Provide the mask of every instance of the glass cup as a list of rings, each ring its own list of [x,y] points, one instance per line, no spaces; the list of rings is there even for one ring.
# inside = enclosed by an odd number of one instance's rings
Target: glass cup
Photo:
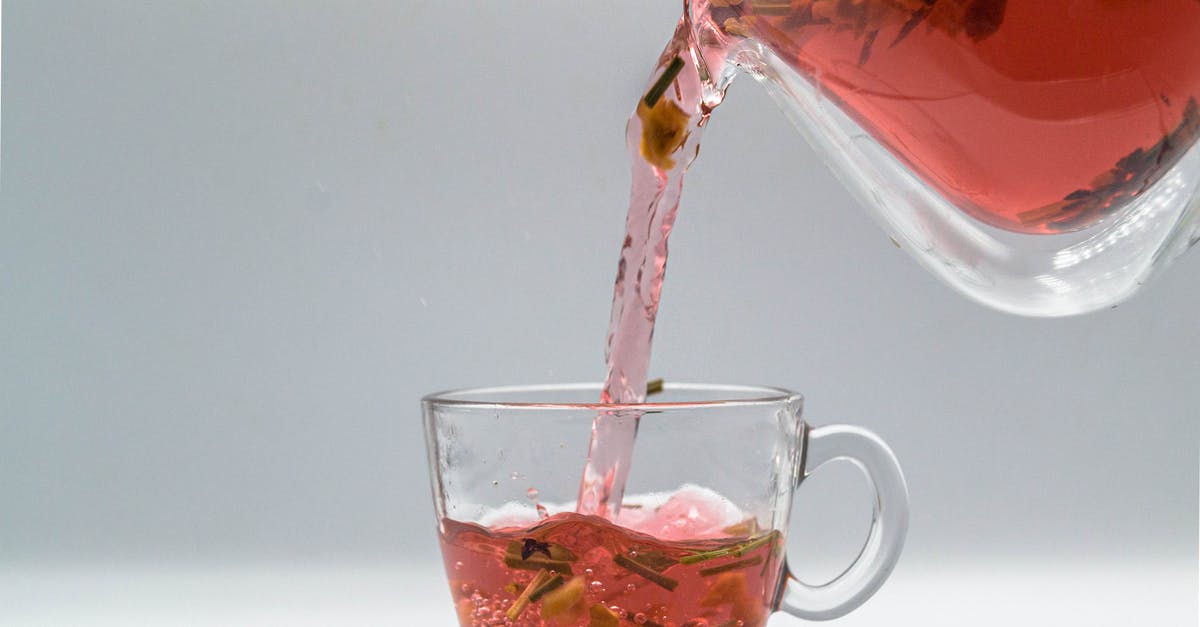
[[[760,626],[774,610],[805,619],[831,619],[849,612],[868,599],[890,574],[904,543],[908,520],[907,489],[895,456],[877,436],[861,428],[838,425],[812,427],[802,422],[802,396],[779,388],[668,383],[652,403],[599,405],[600,385],[572,384],[476,389],[430,395],[422,400],[433,496],[445,566],[461,625],[614,626],[637,625],[687,627]],[[786,542],[794,489],[818,467],[840,458],[863,469],[875,492],[873,520],[862,552],[842,574],[824,585],[807,585],[790,576],[786,562]],[[615,521],[573,513],[594,419],[600,414],[611,420],[638,421],[637,437],[623,502]]]

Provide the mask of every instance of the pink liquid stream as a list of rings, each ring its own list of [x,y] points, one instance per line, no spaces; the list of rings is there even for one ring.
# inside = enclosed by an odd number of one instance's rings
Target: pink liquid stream
[[[627,404],[644,402],[654,328],[664,280],[668,253],[668,238],[677,215],[685,172],[698,154],[702,132],[710,113],[724,95],[704,83],[693,44],[691,24],[686,14],[659,60],[658,67],[647,87],[653,86],[676,57],[685,64],[660,98],[673,102],[687,117],[687,137],[672,155],[673,165],[665,168],[654,165],[642,154],[643,122],[636,111],[629,119],[625,135],[631,158],[632,173],[631,197],[615,283],[606,354],[608,370],[601,398],[602,403]],[[615,409],[594,418],[587,462],[581,482],[576,511],[616,520],[630,467],[639,417],[634,411]]]

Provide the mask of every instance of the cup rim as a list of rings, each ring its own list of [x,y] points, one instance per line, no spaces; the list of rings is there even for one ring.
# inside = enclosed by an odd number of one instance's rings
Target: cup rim
[[[781,387],[754,385],[666,382],[663,387],[664,391],[710,392],[717,397],[722,393],[744,395],[740,398],[715,398],[711,400],[626,403],[577,402],[518,402],[489,399],[490,396],[528,392],[551,393],[569,391],[593,391],[598,398],[603,387],[601,383],[570,383],[511,385],[453,389],[429,394],[422,398],[422,404],[429,406],[441,406],[488,409],[511,408],[529,409],[614,411],[629,410],[653,410],[770,405],[804,400],[801,394]]]

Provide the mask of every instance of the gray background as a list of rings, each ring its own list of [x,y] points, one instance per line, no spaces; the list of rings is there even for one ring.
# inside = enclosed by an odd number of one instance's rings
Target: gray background
[[[0,201],[0,564],[363,559],[434,569],[436,556],[417,400],[424,392],[473,385],[598,379],[628,185],[624,120],[677,17],[677,2],[529,3],[405,2],[8,2],[3,6],[3,133]],[[737,83],[713,120],[683,199],[656,338],[653,372],[669,379],[777,384],[805,392],[811,423],[852,422],[871,427],[891,442],[908,474],[913,514],[905,565],[1030,560],[1101,560],[1132,577],[1150,560],[1182,563],[1195,591],[1200,425],[1200,256],[1194,253],[1117,309],[1074,319],[1040,320],[1006,316],[967,302],[923,272],[856,206],[755,83]],[[851,469],[833,469],[806,487],[796,525],[819,575],[850,556],[866,522],[866,489]]]

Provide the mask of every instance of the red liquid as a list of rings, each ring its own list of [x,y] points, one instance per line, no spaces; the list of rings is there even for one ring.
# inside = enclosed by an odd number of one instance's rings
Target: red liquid
[[[1160,178],[1196,140],[1200,129],[1200,2],[1193,0],[801,0],[791,2],[746,0],[728,8],[696,3],[718,28],[752,34],[802,75],[815,78],[825,93],[930,186],[976,218],[1002,228],[1025,232],[1056,232],[1086,227],[1113,211]]]
[[[932,188],[979,221],[1025,233],[1051,233],[1085,228],[1112,213],[1160,179],[1200,135],[1200,0],[722,0],[692,0],[659,64],[656,79],[677,55],[685,64],[661,97],[678,108],[680,141],[658,142],[658,150],[647,150],[646,124],[671,126],[669,120],[646,118],[642,100],[627,128],[633,183],[607,341],[608,372],[602,401],[628,403],[643,401],[655,321],[667,262],[667,239],[674,222],[686,169],[698,153],[701,130],[723,94],[704,84],[695,63],[701,47],[709,69],[718,73],[727,53],[752,35],[820,89]],[[596,417],[577,511],[613,518],[619,509],[636,433],[636,420],[620,422],[603,415]],[[688,19],[698,21],[699,45]]]
[[[613,524],[597,517],[569,513],[556,515],[528,528],[485,529],[477,525],[444,520],[441,541],[445,565],[462,627],[487,625],[624,627],[638,625],[669,627],[756,627],[764,624],[775,602],[781,571],[782,543],[777,533],[733,534],[721,538],[671,541],[657,539]],[[508,617],[514,604],[537,577],[554,579],[558,586]],[[724,555],[689,564],[679,563],[681,558],[711,551],[725,551]],[[732,553],[739,547],[748,547],[739,556]],[[526,559],[522,559],[522,549],[530,546]]]

